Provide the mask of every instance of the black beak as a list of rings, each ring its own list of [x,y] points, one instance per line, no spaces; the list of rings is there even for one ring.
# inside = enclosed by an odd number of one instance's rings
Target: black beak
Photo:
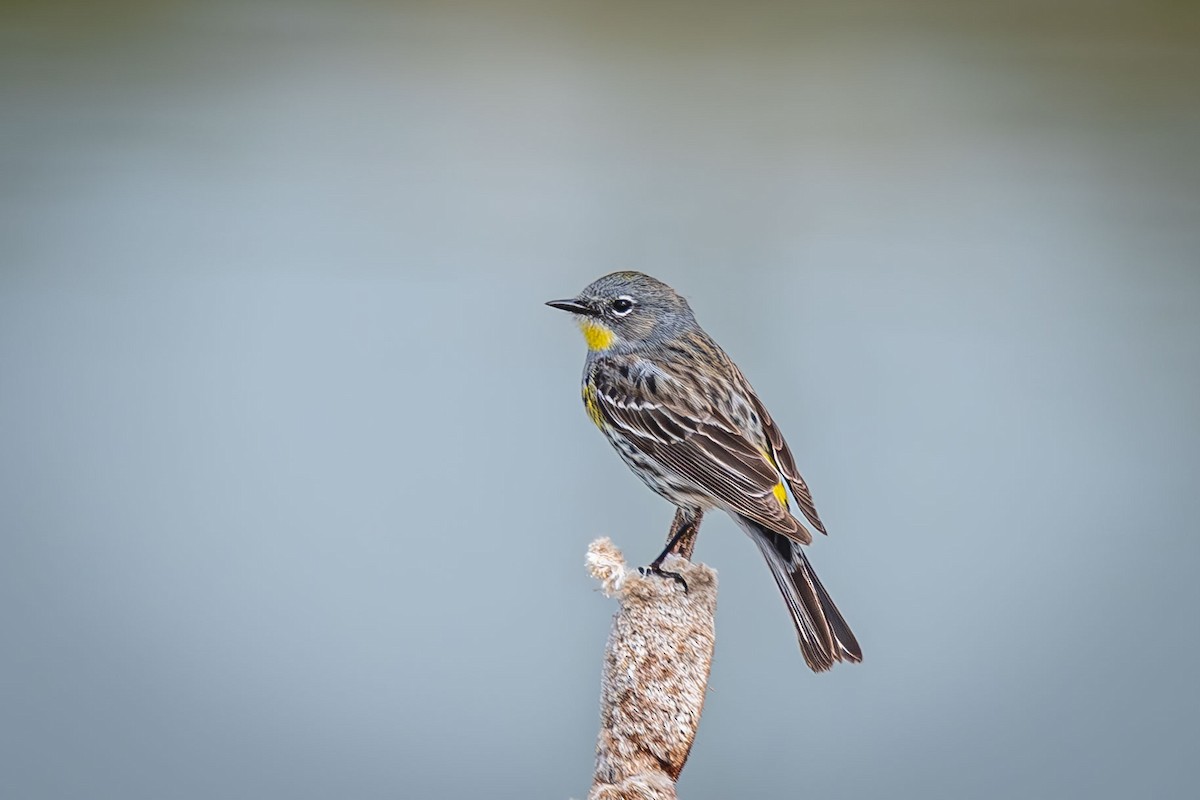
[[[548,301],[545,305],[558,309],[585,316],[595,316],[596,312],[589,306],[575,299],[559,300]]]

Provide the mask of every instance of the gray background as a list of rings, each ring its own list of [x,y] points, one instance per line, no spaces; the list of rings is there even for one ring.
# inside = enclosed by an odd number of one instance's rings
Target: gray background
[[[783,606],[753,546],[723,517],[706,524],[697,556],[721,570],[718,644],[706,716],[680,791],[684,798],[1194,798],[1198,781],[1197,411],[1200,397],[1200,24],[1190,3],[631,3],[414,4],[200,2],[3,4],[0,181],[0,796],[12,798],[561,798],[585,795],[592,763],[600,657],[612,609],[582,570],[587,541],[611,533],[638,564],[656,553],[672,511],[631,477],[584,417],[576,388],[584,347],[568,318],[541,305],[613,269],[641,268],[676,285],[759,388],[790,439],[831,532],[811,556],[864,644],[867,662],[815,677],[804,668]]]

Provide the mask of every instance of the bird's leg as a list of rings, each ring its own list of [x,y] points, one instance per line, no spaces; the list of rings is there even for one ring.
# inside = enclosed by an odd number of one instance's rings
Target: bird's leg
[[[691,560],[704,511],[698,511],[693,515],[687,514],[681,509],[677,509],[668,538],[667,550],[686,559]]]
[[[703,514],[703,510],[691,516],[679,508],[674,518],[666,547],[653,562],[643,570],[643,574],[653,574],[663,577],[669,577],[681,584],[686,592],[688,588],[685,580],[679,573],[662,569],[661,565],[668,555],[677,554],[690,561],[699,527]]]

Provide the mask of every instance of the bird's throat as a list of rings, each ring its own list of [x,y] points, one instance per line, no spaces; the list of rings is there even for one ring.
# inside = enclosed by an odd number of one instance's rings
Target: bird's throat
[[[616,337],[612,330],[602,323],[590,318],[580,318],[579,325],[589,349],[593,351],[601,351],[609,349],[615,343]]]

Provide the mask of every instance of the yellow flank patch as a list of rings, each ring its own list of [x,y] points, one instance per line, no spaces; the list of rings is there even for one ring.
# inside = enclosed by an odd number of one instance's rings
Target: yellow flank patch
[[[779,482],[773,487],[772,491],[777,500],[785,510],[788,508],[788,497],[784,482]],[[761,452],[774,469],[779,470],[771,453],[768,449],[763,449]]]
[[[578,321],[589,349],[595,351],[605,350],[612,346],[616,338],[612,330],[603,324],[592,319],[583,318]]]
[[[586,411],[589,417],[598,428],[603,428],[601,413],[595,388],[592,385],[588,384],[583,386],[582,395]]]

